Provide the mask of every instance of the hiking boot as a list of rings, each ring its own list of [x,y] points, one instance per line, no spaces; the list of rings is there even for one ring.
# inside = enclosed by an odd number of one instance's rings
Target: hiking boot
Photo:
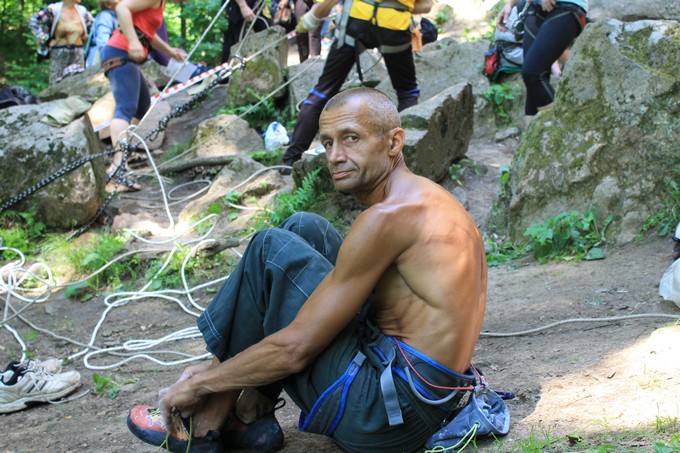
[[[127,420],[128,427],[133,434],[144,442],[175,452],[215,453],[222,452],[223,447],[219,432],[209,431],[205,437],[192,437],[190,421],[182,418],[178,415],[173,415],[172,433],[169,433],[163,419],[160,409],[149,406],[139,406],[132,407]]]
[[[0,374],[0,413],[9,413],[25,409],[29,403],[49,402],[66,396],[78,387],[81,382],[81,375],[76,371],[54,374],[48,373],[42,368],[36,368],[28,369],[23,362],[11,362],[5,371]]]
[[[261,453],[273,453],[283,448],[284,444],[284,434],[274,414],[275,410],[285,406],[285,400],[279,399],[277,403],[283,403],[274,408],[272,411],[258,416],[253,422],[247,423],[240,420],[234,413],[229,418],[222,429],[222,433],[225,447],[235,449],[246,449],[247,451]]]

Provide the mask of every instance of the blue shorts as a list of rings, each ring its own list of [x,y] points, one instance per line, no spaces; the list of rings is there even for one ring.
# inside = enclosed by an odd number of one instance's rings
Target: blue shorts
[[[114,118],[121,119],[129,123],[134,118],[141,119],[148,110],[150,106],[150,94],[145,80],[137,64],[130,62],[129,62],[108,71],[107,76],[110,80],[115,103],[115,107]],[[100,53],[102,62],[114,57],[129,58],[128,52],[109,46],[105,46]]]

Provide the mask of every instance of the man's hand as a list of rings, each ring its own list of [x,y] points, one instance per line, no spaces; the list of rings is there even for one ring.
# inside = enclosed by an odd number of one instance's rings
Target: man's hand
[[[183,418],[187,418],[194,414],[204,403],[205,397],[198,396],[193,389],[190,381],[193,376],[207,370],[208,366],[194,366],[186,368],[177,382],[168,388],[164,388],[159,391],[159,401],[158,406],[160,409],[165,423],[167,427],[172,427],[172,412],[175,408]]]
[[[541,6],[544,11],[549,12],[553,10],[556,6],[556,0],[542,0],[541,2]]]
[[[314,30],[319,27],[322,19],[315,16],[311,10],[303,15],[296,28],[297,33],[305,33]]]
[[[248,22],[253,22],[255,19],[255,14],[251,8],[246,4],[242,5],[244,6],[240,6],[241,13],[244,19]]]

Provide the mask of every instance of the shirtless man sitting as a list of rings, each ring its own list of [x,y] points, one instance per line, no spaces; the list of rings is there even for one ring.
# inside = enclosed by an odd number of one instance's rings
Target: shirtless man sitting
[[[409,172],[403,159],[404,134],[396,108],[385,94],[373,89],[359,88],[342,92],[327,102],[320,119],[320,135],[334,184],[339,191],[352,194],[368,208],[360,214],[343,240],[326,220],[313,214],[296,213],[278,228],[263,230],[253,237],[239,265],[197,322],[210,351],[215,357],[211,366],[187,368],[177,383],[161,391],[160,411],[142,405],[133,408],[127,423],[135,435],[156,446],[167,437],[172,451],[185,451],[189,440],[187,417],[192,417],[191,451],[219,451],[225,447],[249,448],[254,451],[275,451],[283,446],[283,435],[272,411],[282,387],[301,410],[300,430],[329,435],[343,450],[361,452],[415,451],[463,405],[475,379],[470,360],[481,329],[485,309],[487,270],[482,238],[471,217],[452,195],[434,182]]]

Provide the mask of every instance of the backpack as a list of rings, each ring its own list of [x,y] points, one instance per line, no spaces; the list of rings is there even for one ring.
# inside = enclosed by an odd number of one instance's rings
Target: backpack
[[[39,103],[37,97],[32,93],[19,86],[13,86],[0,89],[0,109],[4,109],[12,106],[28,104],[35,104]]]

